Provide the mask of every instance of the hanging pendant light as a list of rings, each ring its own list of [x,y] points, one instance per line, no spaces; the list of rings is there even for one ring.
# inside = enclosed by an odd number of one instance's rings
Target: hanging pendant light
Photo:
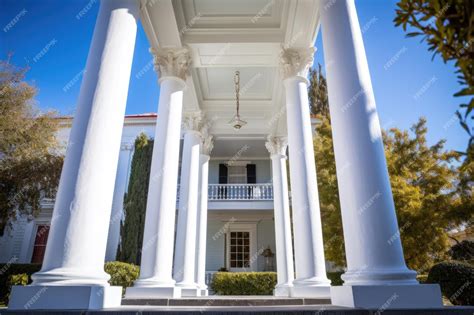
[[[240,82],[240,72],[236,71],[234,76],[234,80],[236,97],[236,114],[229,123],[236,131],[240,130],[243,126],[247,124],[247,122],[240,119],[239,110],[239,106]]]

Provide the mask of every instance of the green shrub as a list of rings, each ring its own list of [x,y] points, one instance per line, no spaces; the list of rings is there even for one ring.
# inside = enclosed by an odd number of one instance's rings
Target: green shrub
[[[212,290],[219,295],[273,295],[273,290],[277,282],[277,276],[275,272],[218,272],[214,274],[211,285]]]
[[[434,265],[429,272],[427,282],[430,283],[438,283],[444,296],[448,298],[453,305],[474,305],[474,267],[465,263],[453,261],[447,261]]]
[[[15,285],[19,285],[24,286],[28,284],[30,278],[28,274],[24,273],[20,274],[12,275],[10,275],[9,279],[8,284],[10,287]]]
[[[421,283],[426,283],[428,278],[428,275],[426,274],[421,274],[417,275],[416,279]]]
[[[0,305],[7,305],[10,291],[12,285],[26,285],[31,283],[31,275],[41,269],[41,265],[37,264],[0,264]],[[105,271],[111,276],[109,283],[116,286],[121,286],[124,288],[132,286],[134,281],[138,278],[139,272],[139,267],[135,265],[121,262],[107,262],[104,267]]]
[[[11,286],[9,285],[13,275],[27,274],[27,284],[29,284],[31,280],[30,276],[34,273],[40,270],[41,266],[40,264],[15,264],[7,263],[5,264],[0,264],[0,304],[4,305],[8,304],[8,298],[10,291]],[[16,278],[12,280],[15,280],[19,278]]]
[[[135,265],[127,263],[115,261],[113,262],[107,262],[105,265],[105,272],[109,274],[111,277],[109,281],[110,285],[118,286],[122,286],[124,289],[133,285],[133,282],[138,278],[139,274],[139,267]]]
[[[453,245],[449,251],[449,254],[453,260],[464,261],[473,261],[474,259],[474,241],[464,240],[454,245]]]
[[[343,280],[342,282],[341,275],[345,272],[341,271],[339,272],[328,272],[327,275],[328,279],[331,280],[331,285],[334,286],[338,286],[343,285]]]

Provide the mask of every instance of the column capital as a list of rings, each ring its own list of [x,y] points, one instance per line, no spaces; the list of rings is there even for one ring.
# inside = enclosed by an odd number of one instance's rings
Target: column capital
[[[201,124],[202,120],[202,116],[201,113],[197,112],[191,112],[189,113],[185,113],[183,114],[182,125],[182,129],[186,132],[195,132],[200,133]]]
[[[308,70],[312,65],[314,60],[314,53],[316,49],[314,47],[304,48],[285,48],[283,46],[279,56],[280,60],[280,72],[283,80],[293,77],[299,76],[300,77],[306,78]]]
[[[150,48],[150,52],[151,52],[154,58],[154,67],[155,71],[159,74],[160,80],[166,77],[176,77],[181,79],[185,82],[190,69],[192,63],[191,54],[187,47],[181,47],[179,48]]]
[[[213,148],[213,136],[209,134],[209,123],[206,121],[203,125],[200,130],[202,139],[201,154],[204,155],[210,156],[210,154]]]
[[[285,137],[268,136],[265,145],[271,156],[276,155],[281,155],[286,156],[287,140],[287,138]]]

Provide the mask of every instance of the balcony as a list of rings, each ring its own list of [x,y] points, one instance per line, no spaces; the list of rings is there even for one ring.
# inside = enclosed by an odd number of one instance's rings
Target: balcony
[[[208,201],[222,201],[226,200],[233,201],[244,201],[248,200],[253,201],[264,201],[273,200],[273,184],[208,184]]]

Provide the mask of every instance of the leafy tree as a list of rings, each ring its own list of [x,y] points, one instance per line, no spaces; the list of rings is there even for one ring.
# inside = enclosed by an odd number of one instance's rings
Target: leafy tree
[[[462,172],[450,165],[460,156],[454,152],[443,150],[444,140],[429,147],[426,141],[426,119],[421,119],[412,127],[412,133],[394,128],[384,134],[385,152],[397,214],[406,261],[411,268],[426,271],[436,261],[444,258],[449,247],[448,232],[451,228],[470,221],[472,217],[472,194],[468,172]],[[318,187],[325,245],[326,258],[340,266],[345,266],[344,242],[332,136],[329,114],[324,110],[314,110],[320,122],[316,128],[316,135],[314,139],[315,158],[317,169]],[[319,84],[311,84],[312,89],[318,89],[318,95],[313,90],[314,96],[327,93],[325,89],[319,90]],[[319,76],[311,76],[311,81],[320,80]]]
[[[37,90],[23,80],[27,69],[20,69],[14,66],[8,61],[0,61],[0,235],[3,235],[5,227],[15,220],[18,214],[38,214],[40,210],[40,202],[42,198],[54,196],[58,185],[63,159],[58,150],[59,145],[55,136],[58,128],[58,121],[54,112],[41,113],[35,106],[33,100]]]
[[[454,205],[458,197],[456,193],[456,182],[458,171],[452,164],[458,156],[454,151],[444,151],[444,139],[431,146],[427,145],[426,138],[427,128],[425,119],[421,118],[411,129],[412,135],[408,132],[393,128],[384,134],[385,152],[399,225],[401,238],[404,249],[405,258],[410,268],[424,271],[435,262],[444,258],[449,247],[448,234],[451,225],[457,220],[453,215]]]
[[[471,96],[469,103],[459,105],[465,112],[456,111],[461,124],[470,137],[467,151],[468,157],[472,162],[474,135],[473,128],[468,126],[474,117],[471,113],[474,107],[474,54],[474,2],[463,0],[402,0],[397,3],[398,7],[394,21],[396,26],[401,26],[406,31],[408,25],[417,31],[407,33],[407,37],[421,36],[428,44],[428,50],[434,52],[433,58],[436,54],[440,54],[444,62],[454,61],[457,70],[459,82],[464,87],[454,96]]]
[[[135,141],[135,149],[132,161],[131,171],[128,191],[124,200],[124,205],[125,219],[121,227],[121,241],[117,256],[119,261],[133,263],[139,266],[141,258],[141,252],[143,237],[146,207],[152,155],[153,145],[153,141],[148,138],[143,132]]]
[[[470,261],[474,261],[474,242],[469,240],[464,240],[460,242],[458,242],[452,246],[449,252],[450,257],[454,260]]]
[[[319,123],[316,129],[317,136],[313,140],[317,170],[318,188],[322,221],[323,225],[323,234],[326,258],[340,266],[345,266],[345,261],[344,242],[343,237],[342,222],[337,179],[336,174],[336,168],[330,121],[327,116],[318,114]]]
[[[320,114],[326,117],[330,116],[329,115],[329,107],[327,91],[327,84],[326,79],[322,73],[320,64],[318,64],[318,69],[310,69],[309,75],[310,79],[310,84],[308,88],[308,93],[311,112],[313,114]]]

